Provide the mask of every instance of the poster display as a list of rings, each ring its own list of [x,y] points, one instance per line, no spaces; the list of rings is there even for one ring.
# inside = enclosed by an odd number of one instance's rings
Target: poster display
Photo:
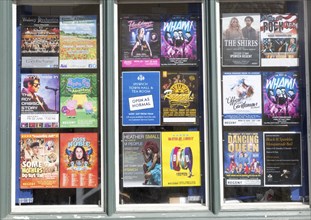
[[[123,68],[160,67],[160,22],[156,19],[146,16],[136,17],[138,16],[127,16],[121,18],[121,43],[122,65]]]
[[[96,188],[98,185],[98,159],[99,155],[98,148],[98,133],[61,133],[60,136],[60,188]]]
[[[72,74],[60,74],[60,104],[61,108],[60,119],[60,128],[66,128],[81,127],[85,128],[96,127],[98,126],[98,114],[97,109],[98,103],[97,78],[97,74],[81,73],[76,73]]]
[[[161,132],[124,132],[122,137],[123,143],[123,187],[153,187],[162,186],[162,181],[161,148]]]
[[[222,81],[223,83],[222,92],[223,90],[223,126],[235,126],[240,125],[247,126],[262,125],[262,107],[261,103],[262,101],[261,80],[261,76],[260,72],[224,72]]]
[[[94,16],[60,16],[60,57],[59,61],[60,69],[97,69],[97,33],[96,26],[97,22],[97,18],[94,14]]]
[[[21,121],[20,128],[55,128],[59,127],[59,74],[21,74],[21,90],[20,103],[21,115],[20,119]]]
[[[169,18],[162,22],[161,23],[161,66],[178,65],[197,65],[198,60],[197,47],[197,17],[191,16],[176,16],[169,17]]]
[[[225,132],[224,135],[224,167],[225,186],[263,186],[263,161],[262,138],[262,133],[256,132]]]
[[[58,68],[59,44],[59,17],[33,16],[22,16],[20,22],[21,20],[21,68]]]
[[[182,131],[178,132],[162,132],[162,165],[163,183],[163,187],[171,187],[194,186],[201,186],[201,174],[200,141],[200,135],[199,131]]]
[[[298,73],[293,71],[294,72],[263,72],[263,98],[264,104],[263,125],[278,125],[299,124],[301,119],[300,90],[299,91],[300,83],[300,78]]]
[[[55,188],[59,188],[59,134],[53,133],[35,133],[31,134],[21,134],[20,139],[20,189],[28,189]]]
[[[261,65],[264,66],[299,66],[298,59],[298,14],[262,14],[261,17]]]
[[[264,179],[265,186],[287,187],[302,186],[302,177],[301,136],[301,132],[264,132],[264,145],[265,177],[265,181]]]
[[[160,72],[156,71],[140,71],[136,72],[122,72],[122,126],[133,126],[156,125],[160,125]]]
[[[260,14],[229,14],[225,13],[222,17],[222,47],[223,53],[222,66],[247,66],[251,67],[260,65],[260,61],[259,57],[260,53],[260,42],[259,38],[260,28]]]
[[[189,125],[198,124],[198,76],[197,72],[173,71],[168,70],[166,71],[162,71],[161,84],[161,102],[162,116],[163,124],[179,125],[184,124]]]

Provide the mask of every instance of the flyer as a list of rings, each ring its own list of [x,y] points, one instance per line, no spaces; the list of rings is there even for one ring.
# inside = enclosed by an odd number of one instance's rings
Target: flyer
[[[260,61],[259,57],[260,53],[260,41],[259,37],[260,29],[260,14],[231,14],[224,13],[222,17],[222,48],[223,52],[222,63],[223,66],[260,66]]]
[[[98,168],[99,164],[98,160],[99,156],[98,147],[98,133],[61,133],[60,136],[60,188],[96,188],[98,185]]]
[[[20,119],[21,121],[20,128],[55,128],[59,127],[59,74],[21,74],[21,90],[20,103],[21,115]]]
[[[158,20],[148,16],[141,16],[139,17],[131,15],[132,16],[126,16],[121,18],[121,42],[122,64],[122,68],[132,68],[155,67],[160,67],[160,23]]]
[[[299,124],[301,119],[300,113],[301,109],[300,98],[300,78],[298,73],[293,71],[294,72],[263,72],[263,98],[264,104],[263,125],[278,125]]]
[[[156,125],[160,125],[160,72],[156,71],[139,71],[135,72],[122,72],[122,126],[133,126]]]
[[[31,189],[54,188],[59,188],[59,134],[53,133],[34,133],[30,134],[21,134],[20,139],[20,189]]]
[[[298,57],[299,44],[298,33],[298,14],[262,14],[261,17],[261,66],[273,66],[277,67],[284,66],[299,66]]]
[[[73,74],[60,74],[60,104],[61,108],[60,119],[60,128],[89,127],[98,127],[98,101],[97,78],[97,74],[93,73],[75,73]]]
[[[168,70],[166,71],[162,71],[161,84],[161,102],[162,116],[163,124],[178,125],[193,125],[198,123],[198,76],[197,72],[173,71]]]
[[[262,124],[262,105],[261,76],[260,72],[224,72],[222,80],[223,104],[223,126],[235,126],[239,125],[248,126],[254,126]]]
[[[60,46],[59,39],[59,17],[35,16],[22,16],[21,19],[21,61],[22,59],[21,68],[58,68],[58,59]]]
[[[264,179],[265,186],[286,187],[294,187],[302,185],[302,175],[301,136],[301,132],[264,132],[264,142],[265,180]]]
[[[161,132],[124,132],[122,137],[123,157],[123,187],[162,187],[162,181],[161,148]]]
[[[60,16],[60,69],[97,69],[97,29],[96,31],[97,24],[97,18],[94,14],[94,16]]]
[[[197,65],[198,60],[197,47],[197,22],[198,18],[194,16],[178,16],[176,15],[164,20],[161,24],[161,66],[191,65]]]
[[[200,135],[198,131],[182,131],[178,132],[162,132],[162,167],[163,183],[163,187],[173,187],[196,186],[201,186],[201,168],[200,145]]]
[[[262,138],[262,133],[256,132],[224,132],[224,147],[223,151],[224,155],[224,171],[225,185],[229,187],[230,186],[243,186],[241,187],[250,186],[263,186],[263,161]]]

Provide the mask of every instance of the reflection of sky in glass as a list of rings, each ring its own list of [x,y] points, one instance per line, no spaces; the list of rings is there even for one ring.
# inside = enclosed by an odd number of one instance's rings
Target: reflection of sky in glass
[[[86,34],[88,34],[94,37],[96,37],[96,16],[61,16],[60,21],[60,30],[66,33]],[[75,18],[79,18],[79,20],[75,20]]]

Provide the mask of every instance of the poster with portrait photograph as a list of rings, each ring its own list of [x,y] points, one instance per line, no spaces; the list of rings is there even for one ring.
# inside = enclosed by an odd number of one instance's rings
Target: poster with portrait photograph
[[[181,124],[190,125],[198,124],[198,76],[197,72],[176,71],[166,70],[162,71],[161,80],[161,98],[162,120],[163,125],[183,125]]]
[[[60,69],[97,69],[97,17],[90,15],[88,16],[60,16],[60,54],[59,63]]]
[[[161,144],[161,132],[124,132],[122,137],[123,157],[123,187],[161,187],[162,185]]]
[[[261,80],[261,76],[260,72],[224,72],[222,78],[223,108],[223,126],[235,126],[240,125],[247,126],[262,125],[262,101]]]
[[[264,104],[263,121],[263,125],[278,125],[299,124],[301,119],[301,113],[300,90],[300,78],[298,73],[294,71],[293,72],[287,71],[289,72],[263,72],[263,100]]]
[[[225,66],[260,66],[260,61],[259,57],[260,53],[260,41],[259,37],[260,29],[260,14],[231,14],[225,13],[222,17],[222,52],[223,50],[222,65]]]
[[[163,187],[173,187],[196,186],[201,186],[201,168],[200,145],[200,135],[199,131],[181,131],[179,132],[162,132],[162,159]]]
[[[264,132],[264,158],[265,166],[264,185],[271,187],[296,187],[302,185],[302,171],[301,132]]]
[[[60,45],[59,40],[59,17],[35,16],[22,16],[20,21],[21,27],[21,68],[58,68],[58,61]]]
[[[165,20],[161,22],[161,66],[191,65],[197,65],[198,60],[197,47],[197,22],[198,18],[195,16],[176,16],[178,15],[163,19]]]
[[[60,115],[60,128],[68,128],[81,127],[85,128],[96,127],[98,126],[98,101],[97,78],[97,74],[93,73],[76,73],[72,74],[60,74],[60,106],[61,110]]]
[[[299,66],[298,57],[299,44],[298,33],[298,14],[262,14],[261,17],[261,66],[279,67],[282,66]]]
[[[34,133],[30,134],[21,134],[20,139],[20,189],[31,189],[54,188],[59,188],[59,134],[55,133]]]
[[[99,156],[98,147],[98,133],[62,133],[60,135],[60,188],[96,188],[98,185],[98,167],[99,163],[98,160]]]
[[[59,74],[21,74],[21,86],[20,105],[21,115],[20,119],[21,121],[20,128],[55,128],[59,127]]]
[[[160,23],[158,19],[155,19],[149,16],[137,16],[129,15],[121,18],[121,45],[122,67],[125,68],[135,68],[156,67],[160,67]]]
[[[236,187],[237,186],[245,187],[246,186],[263,186],[263,160],[262,137],[262,133],[256,132],[224,132],[224,147],[223,151],[224,155],[224,173],[225,185],[229,187],[232,186]]]

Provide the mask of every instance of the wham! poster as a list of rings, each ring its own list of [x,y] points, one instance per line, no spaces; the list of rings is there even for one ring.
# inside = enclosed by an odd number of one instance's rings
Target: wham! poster
[[[162,162],[161,153],[161,132],[124,132],[122,137],[123,145],[123,187],[153,187],[162,186],[162,169],[161,160]]]
[[[59,74],[21,74],[21,94],[20,98],[21,118],[21,128],[55,128],[59,127]]]
[[[59,188],[59,134],[51,133],[34,133],[32,134],[21,134],[20,145],[20,189],[47,188]]]
[[[60,188],[96,188],[98,185],[98,159],[99,155],[98,148],[98,133],[61,133],[60,136]]]
[[[261,102],[262,98],[261,87],[261,76],[259,72],[223,72],[223,126],[234,126],[241,125],[245,126],[262,125],[262,107]]]
[[[261,66],[299,66],[298,59],[298,14],[262,14],[261,17]]]
[[[224,168],[225,186],[263,186],[263,161],[262,138],[262,134],[257,132],[224,132]]]
[[[160,22],[149,17],[145,16],[139,17],[128,16],[121,18],[121,42],[122,64],[122,68],[145,67],[160,67]]]
[[[260,42],[259,38],[260,28],[260,14],[223,14],[222,21],[222,43],[223,55],[222,62],[223,66],[259,66],[260,64],[259,53],[260,55]]]

